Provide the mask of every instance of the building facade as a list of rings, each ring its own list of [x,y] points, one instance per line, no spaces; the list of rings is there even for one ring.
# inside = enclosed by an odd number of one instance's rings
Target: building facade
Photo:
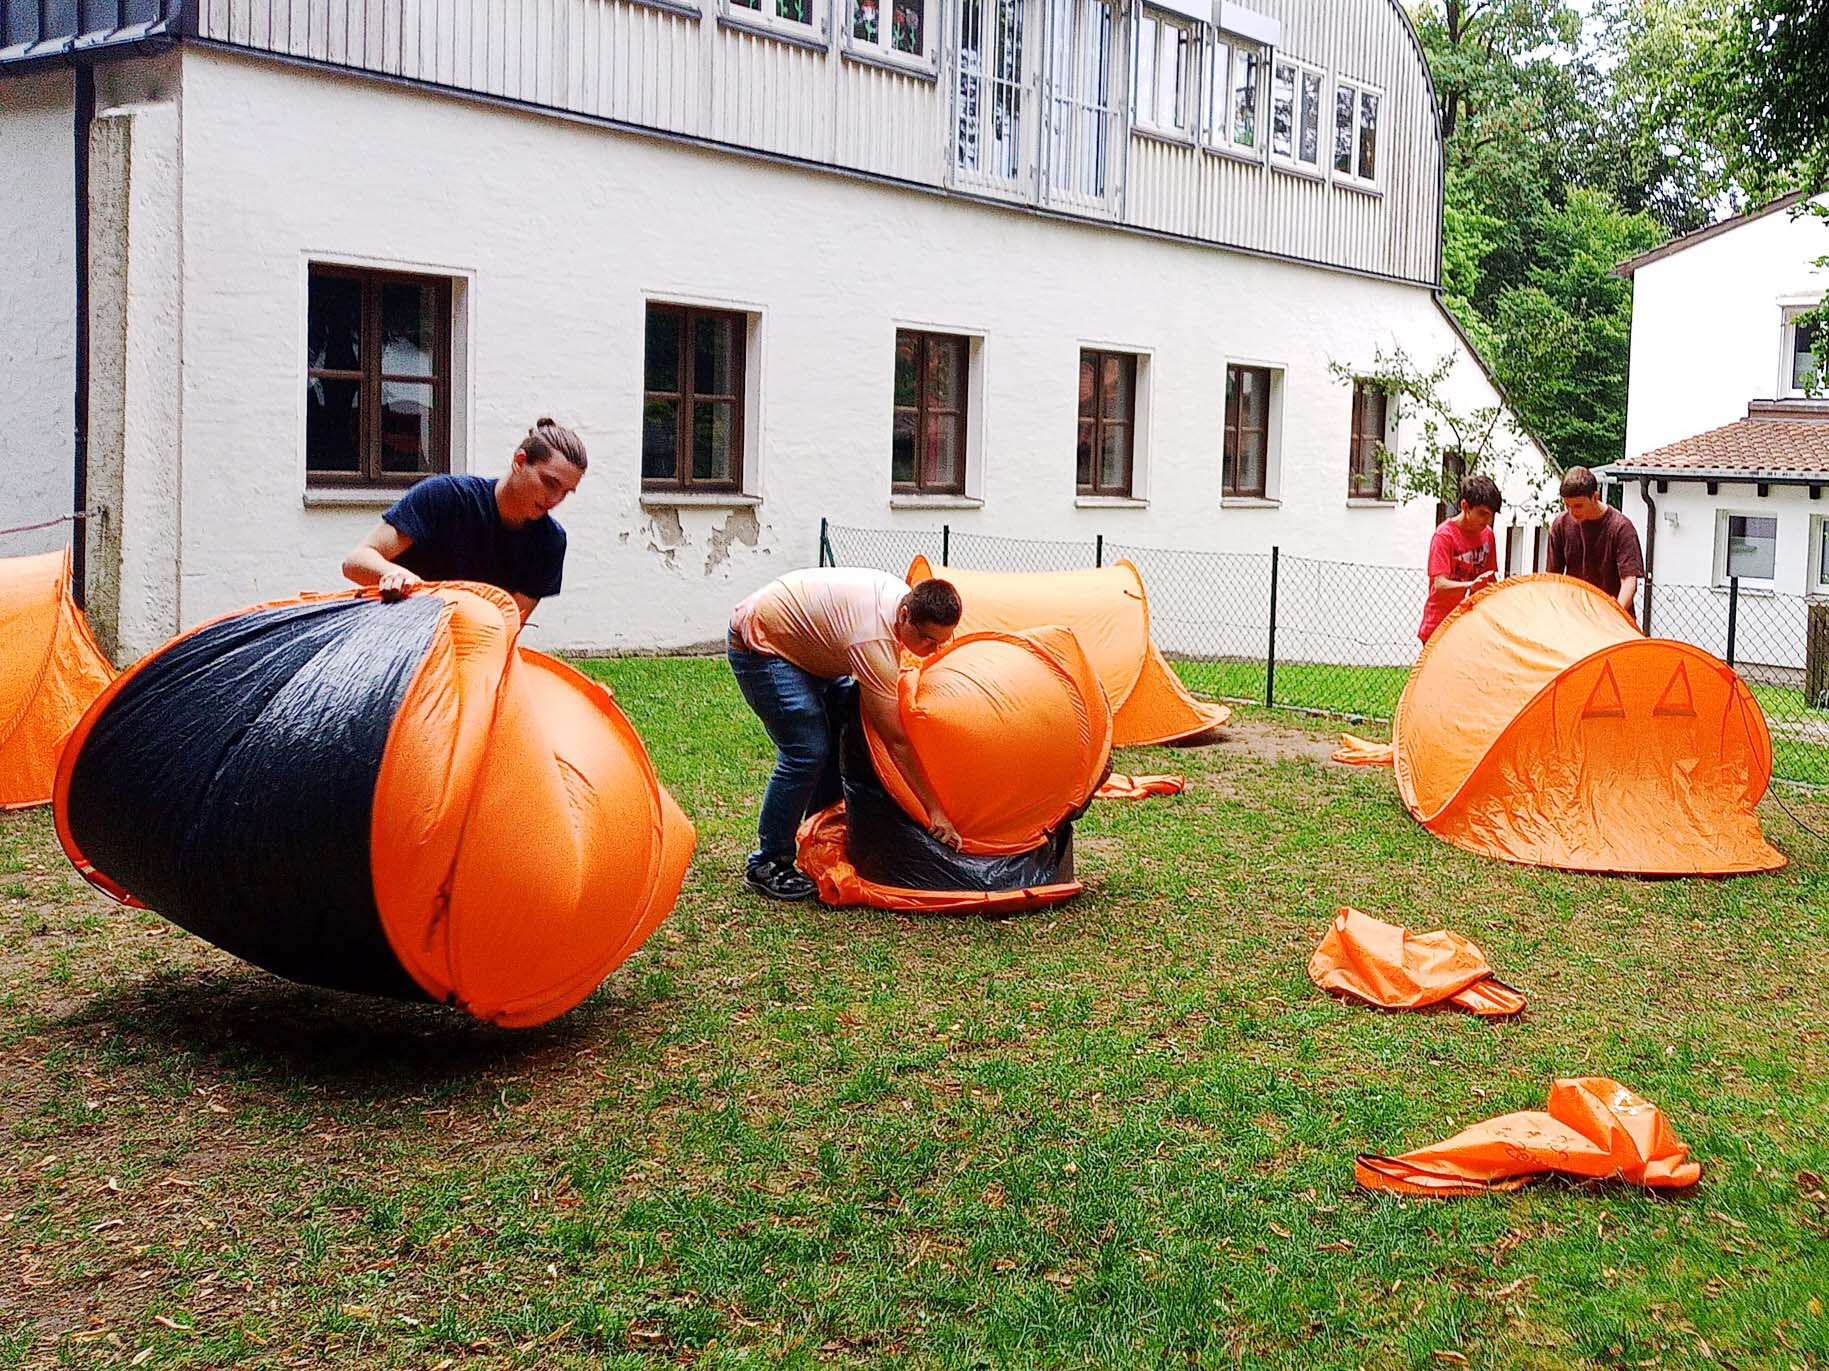
[[[1829,596],[1829,386],[1823,385],[1821,332],[1799,319],[1829,294],[1829,222],[1795,195],[1649,251],[1619,268],[1635,282],[1626,455],[1609,473],[1624,486],[1624,509],[1641,529],[1654,585],[1673,588],[1665,600],[1685,633],[1723,640],[1730,579],[1740,581],[1742,638],[1759,661],[1781,666],[1802,666],[1807,619],[1799,598]],[[1654,610],[1654,630],[1679,624]]]
[[[815,560],[819,521],[1171,547],[1296,554],[1421,568],[1435,509],[1387,498],[1380,456],[1414,441],[1418,421],[1351,379],[1392,352],[1454,361],[1450,397],[1469,408],[1500,399],[1438,300],[1442,154],[1429,74],[1396,0],[1258,0],[1261,9],[1186,0],[712,0],[217,0],[84,6],[0,2],[0,286],[0,526],[88,508],[84,576],[93,617],[126,658],[215,613],[336,583],[339,557],[409,483],[437,470],[498,473],[536,415],[577,427],[593,454],[589,477],[558,514],[571,536],[564,592],[535,613],[533,641],[558,649],[669,649],[717,640],[731,604],[768,577]],[[88,407],[85,438],[72,458],[72,392]]]

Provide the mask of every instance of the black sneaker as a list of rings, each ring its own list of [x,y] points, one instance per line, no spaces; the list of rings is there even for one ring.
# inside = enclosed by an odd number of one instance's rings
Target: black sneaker
[[[817,885],[791,862],[775,860],[762,860],[749,865],[746,872],[746,880],[751,887],[770,899],[792,902],[808,900],[817,892]]]

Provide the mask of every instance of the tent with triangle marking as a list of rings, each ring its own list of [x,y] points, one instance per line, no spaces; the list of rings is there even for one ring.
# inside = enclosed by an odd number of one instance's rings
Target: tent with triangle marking
[[[1613,598],[1569,577],[1541,575],[1508,579],[1464,601],[1431,636],[1400,700],[1394,726],[1395,771],[1400,793],[1411,813],[1437,836],[1463,849],[1509,861],[1571,870],[1644,875],[1722,875],[1778,869],[1786,859],[1765,841],[1755,811],[1771,780],[1772,748],[1765,716],[1744,681],[1724,662],[1689,644],[1645,637]]]

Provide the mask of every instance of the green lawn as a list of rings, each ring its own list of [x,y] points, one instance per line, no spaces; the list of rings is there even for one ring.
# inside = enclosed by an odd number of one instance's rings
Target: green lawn
[[[763,905],[737,879],[769,754],[717,660],[595,663],[650,742],[661,774],[700,824],[700,853],[677,914],[585,1007],[546,1030],[501,1034],[442,1011],[304,991],[247,969],[150,915],[113,909],[67,873],[44,813],[0,816],[0,1086],[9,1104],[0,1168],[0,1365],[1159,1367],[1166,1365],[1329,1367],[1813,1366],[1829,1363],[1829,891],[1823,852],[1775,809],[1766,828],[1795,861],[1782,875],[1738,880],[1636,883],[1496,866],[1438,844],[1402,812],[1388,774],[1327,766],[1323,730],[1247,711],[1227,743],[1125,755],[1129,768],[1188,772],[1183,798],[1097,806],[1078,831],[1087,895],[1058,911],[995,922]],[[1415,1203],[1356,1191],[1353,1155],[1420,1145],[1491,1113],[1540,1105],[1555,1074],[1614,1074],[1662,1106],[1707,1168],[1700,1188],[1679,1197],[1549,1182],[1509,1197]],[[1475,938],[1532,1003],[1521,1021],[1492,1025],[1454,1014],[1386,1015],[1322,997],[1303,974],[1307,955],[1340,902],[1424,929],[1446,923]],[[1798,799],[1799,813],[1829,829],[1829,806]]]
[[[1384,724],[1366,730],[1384,739],[1409,673],[1407,668],[1280,663],[1276,672],[1276,704]],[[1750,688],[1766,714],[1773,738],[1774,775],[1781,779],[1813,785],[1829,785],[1829,711],[1810,708],[1801,690],[1755,685]],[[1260,701],[1265,699],[1266,671],[1263,662],[1220,662],[1176,661],[1175,668],[1193,690],[1226,699]]]

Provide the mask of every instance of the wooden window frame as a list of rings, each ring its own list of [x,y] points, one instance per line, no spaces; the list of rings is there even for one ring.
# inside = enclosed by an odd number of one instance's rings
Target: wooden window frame
[[[643,318],[643,416],[641,428],[645,448],[646,406],[656,400],[679,402],[675,428],[675,471],[673,477],[650,477],[643,473],[640,486],[644,492],[672,492],[739,493],[743,488],[747,423],[747,379],[749,316],[741,311],[685,305],[652,300],[646,302]],[[729,479],[715,480],[693,478],[691,445],[695,404],[701,400],[732,405],[734,416],[731,439],[732,471]],[[696,386],[696,361],[693,340],[697,320],[710,317],[728,319],[736,328],[733,388],[730,393],[701,393]],[[679,350],[676,362],[680,391],[655,391],[647,389],[646,325],[650,314],[658,309],[680,315]]]
[[[1390,396],[1362,379],[1355,379],[1353,391],[1349,444],[1348,499],[1387,500],[1387,476],[1383,454],[1388,431]],[[1367,409],[1374,396],[1382,405],[1376,432],[1367,423]],[[1369,483],[1364,479],[1369,472],[1373,478]]]
[[[1138,389],[1138,354],[1109,349],[1081,348],[1079,365],[1082,369],[1091,358],[1093,373],[1090,416],[1081,409],[1076,411],[1076,489],[1079,496],[1093,498],[1134,499]],[[1102,377],[1105,359],[1116,359],[1128,376],[1130,411],[1128,418],[1115,419],[1104,413]],[[1122,487],[1102,484],[1100,478],[1105,434],[1112,429],[1123,429],[1126,434],[1124,476]],[[1089,466],[1091,483],[1078,481],[1077,460],[1078,427],[1090,421],[1092,425]]]
[[[1468,474],[1467,453],[1454,449],[1442,452],[1442,471],[1445,490],[1450,488],[1449,478],[1452,478],[1452,487],[1458,489],[1459,482]],[[1436,507],[1436,527],[1459,513],[1458,500],[1438,499]]]
[[[309,292],[311,283],[322,276],[359,281],[362,290],[358,369],[312,367],[307,357],[306,386],[315,380],[357,380],[363,421],[358,441],[358,470],[351,472],[313,469],[310,464],[310,450],[306,449],[306,485],[316,489],[407,489],[430,476],[448,473],[451,469],[452,351],[452,280],[448,277],[328,263],[309,263],[307,275],[307,328],[309,333]],[[388,284],[432,287],[434,300],[433,374],[429,376],[385,372],[382,366],[381,293]],[[431,435],[431,470],[420,472],[385,472],[381,466],[382,384],[389,381],[433,386],[434,396]]]
[[[893,494],[919,495],[965,495],[967,474],[970,394],[971,339],[967,336],[912,329],[896,329],[896,349],[898,354],[904,337],[916,340],[916,404],[912,407],[895,403],[892,377],[892,415],[891,490]],[[928,418],[936,414],[954,419],[958,477],[950,483],[928,482],[925,475],[929,468],[927,446]],[[927,365],[930,345],[941,343],[958,347],[957,409],[942,408],[932,403]],[[893,471],[893,419],[904,413],[912,413],[915,420],[914,482],[895,481]]]
[[[1222,498],[1243,499],[1267,499],[1269,486],[1271,411],[1275,369],[1265,366],[1229,363],[1224,394],[1224,430],[1222,460]],[[1242,423],[1242,387],[1232,384],[1233,374],[1255,373],[1262,378],[1265,401],[1263,428],[1246,428]],[[1253,488],[1241,487],[1237,480],[1239,449],[1246,433],[1258,435],[1263,458],[1260,463],[1261,482]]]

